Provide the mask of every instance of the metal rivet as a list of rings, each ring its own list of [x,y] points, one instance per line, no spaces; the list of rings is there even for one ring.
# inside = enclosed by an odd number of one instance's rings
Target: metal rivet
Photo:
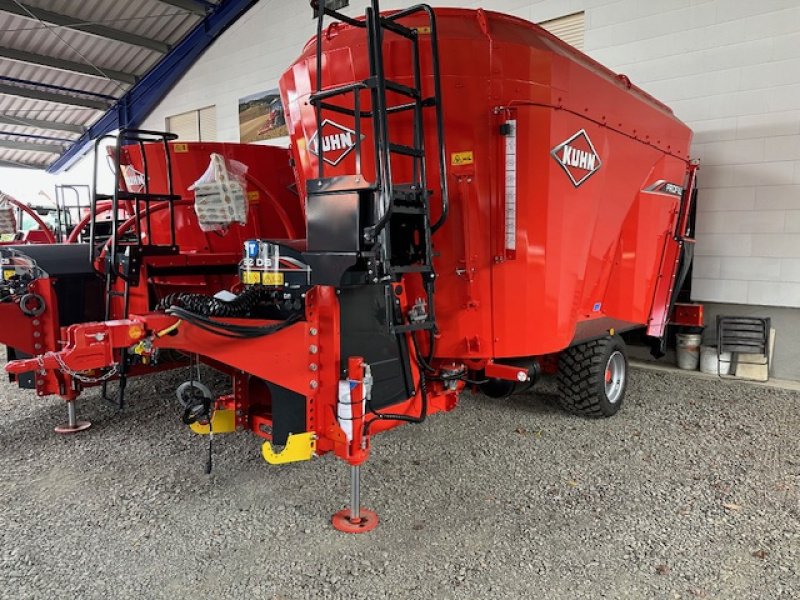
[[[318,381],[314,380],[311,380],[310,383],[310,387],[313,389],[315,389],[319,386]]]
[[[312,327],[309,331],[310,335],[315,336],[317,335],[318,331],[317,329]]]
[[[313,344],[309,346],[309,353],[312,354],[316,354],[318,351],[318,347],[315,345]]]
[[[309,369],[313,372],[315,372],[318,370],[318,366],[316,363],[312,363],[309,365]]]
[[[38,319],[34,319],[32,322],[33,325],[36,326],[40,325],[40,321]]]

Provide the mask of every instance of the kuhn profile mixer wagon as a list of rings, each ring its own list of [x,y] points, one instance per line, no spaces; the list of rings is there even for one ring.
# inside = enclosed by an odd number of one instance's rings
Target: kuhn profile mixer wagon
[[[619,411],[628,378],[626,352],[619,332],[643,327],[653,338],[662,338],[688,242],[685,238],[695,173],[688,156],[691,132],[665,105],[530,22],[484,10],[432,9],[426,5],[381,14],[375,0],[363,19],[319,7],[318,33],[279,82],[292,147],[248,152],[246,146],[147,141],[150,134],[125,131],[114,154],[127,175],[114,195],[97,199],[135,214],[106,240],[93,240],[69,269],[45,245],[26,255],[25,247],[4,253],[3,336],[11,325],[16,339],[3,341],[31,356],[10,362],[6,369],[42,394],[60,393],[69,402],[72,429],[76,428],[74,400],[85,387],[200,360],[231,376],[231,393],[216,399],[193,377],[180,390],[185,420],[199,434],[248,430],[265,439],[263,457],[271,464],[293,462],[332,452],[353,466],[350,508],[334,515],[334,526],[345,531],[367,531],[376,525],[375,513],[360,508],[359,466],[369,455],[372,435],[455,407],[464,387],[480,386],[494,396],[508,394],[542,374],[557,374],[564,408],[588,416],[610,416]],[[212,151],[222,159],[236,159],[250,168],[239,187],[224,177],[207,193],[187,185],[202,177]],[[80,312],[58,290],[68,278],[106,283],[88,288]],[[227,217],[219,206],[206,215],[202,203],[215,194],[233,203],[245,197],[247,217]],[[223,228],[215,232],[202,232],[203,220],[218,209]]]

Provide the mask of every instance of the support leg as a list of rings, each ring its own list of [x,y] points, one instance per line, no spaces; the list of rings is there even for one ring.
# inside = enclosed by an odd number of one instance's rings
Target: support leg
[[[364,509],[360,504],[360,466],[351,466],[351,490],[350,507],[342,510],[334,514],[332,518],[333,527],[338,530],[347,533],[363,533],[375,529],[378,523],[378,518],[376,513],[370,510]]]
[[[67,434],[76,433],[88,429],[91,425],[91,423],[87,421],[78,421],[76,417],[75,400],[67,401],[68,421],[66,424],[55,427],[54,432],[61,434]]]

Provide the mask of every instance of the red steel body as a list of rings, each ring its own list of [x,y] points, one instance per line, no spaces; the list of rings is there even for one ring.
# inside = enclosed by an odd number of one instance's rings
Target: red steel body
[[[663,329],[679,247],[675,237],[682,196],[647,189],[660,181],[687,186],[691,131],[661,103],[539,27],[518,18],[483,10],[436,9],[441,64],[451,210],[447,223],[434,237],[437,275],[438,357],[482,359],[542,355],[559,351],[580,340],[652,323],[651,333],[659,336]],[[313,39],[280,81],[301,189],[306,180],[317,177],[317,159],[308,149],[317,129],[314,110],[307,102],[316,80],[316,43]],[[327,28],[323,50],[323,81],[325,89],[363,79],[370,74],[363,30],[337,22]],[[577,187],[551,152],[582,130],[591,141],[600,167]],[[516,121],[516,215],[514,248],[507,248],[506,153],[507,136],[501,135],[500,125]],[[410,54],[408,42],[386,33],[387,78],[410,85]],[[427,115],[429,188],[438,191],[433,113]],[[398,143],[410,143],[411,115],[403,113],[389,116],[390,131]],[[323,136],[355,128],[352,116],[327,114]],[[326,165],[326,177],[355,173],[355,157],[352,151],[334,166]],[[363,132],[364,173],[373,173],[371,131],[367,120]],[[393,159],[393,173],[399,182],[409,178],[410,159]],[[424,27],[424,15],[401,20],[404,25]],[[430,47],[423,43],[422,67],[430,64]],[[366,91],[361,100],[364,111],[370,108]],[[435,193],[431,201],[434,211],[441,201]],[[423,87],[431,88],[430,70]],[[334,143],[331,158],[338,158]]]

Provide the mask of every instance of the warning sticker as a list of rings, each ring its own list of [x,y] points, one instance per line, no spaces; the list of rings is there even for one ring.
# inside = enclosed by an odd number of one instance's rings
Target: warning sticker
[[[462,152],[451,153],[451,163],[453,166],[468,165],[474,163],[474,157],[472,151],[462,151]]]
[[[241,279],[244,284],[261,284],[261,272],[247,271],[242,273]]]
[[[262,284],[270,286],[280,286],[284,284],[284,274],[280,272],[264,272],[262,275]]]
[[[184,143],[175,143],[173,146],[173,151],[176,153],[187,153],[188,151],[188,144]]]
[[[249,204],[256,204],[259,202],[260,198],[260,194],[258,190],[252,190],[247,192],[247,199]]]

